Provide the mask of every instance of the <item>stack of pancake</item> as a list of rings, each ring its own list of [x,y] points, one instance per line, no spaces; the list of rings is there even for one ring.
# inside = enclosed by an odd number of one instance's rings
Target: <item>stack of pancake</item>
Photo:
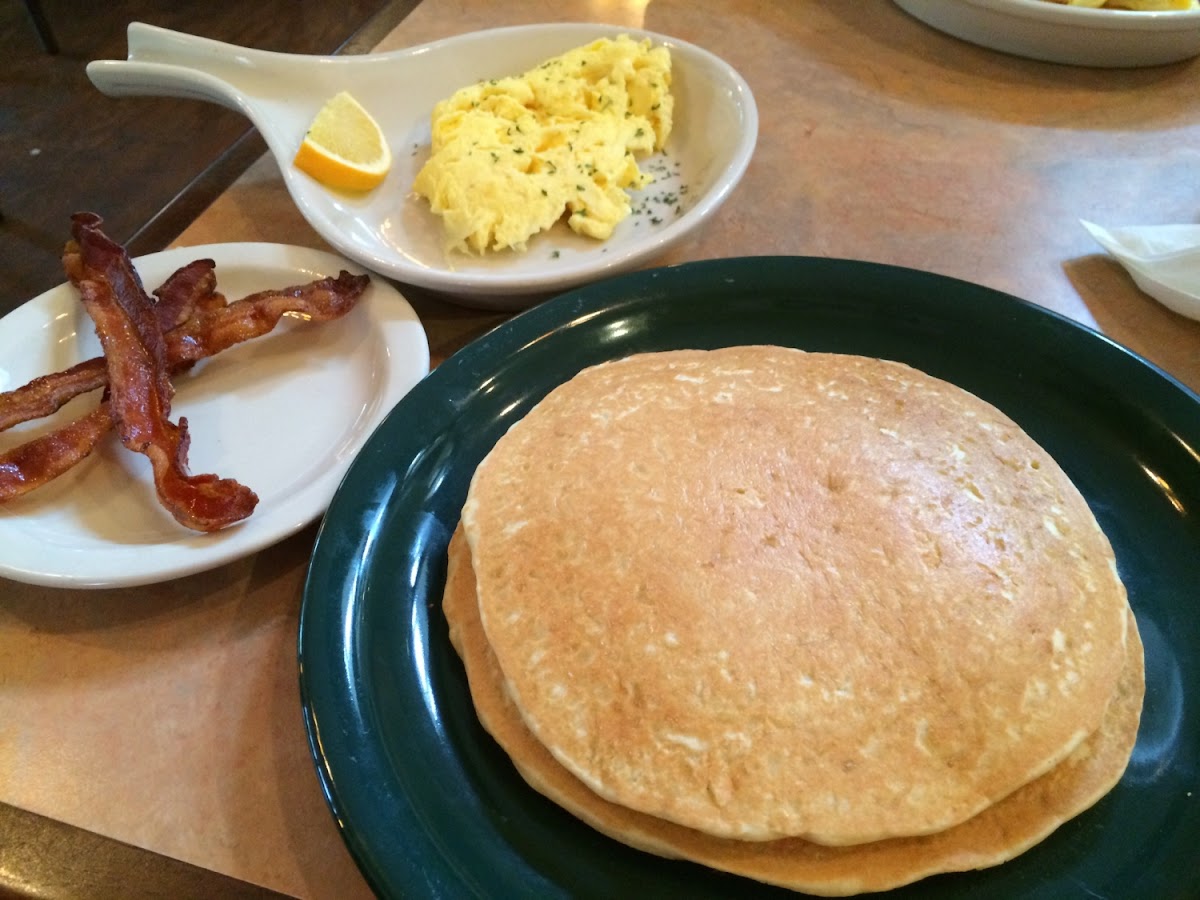
[[[893,361],[756,346],[643,354],[595,366],[555,389],[504,436],[477,469],[450,552],[444,608],[480,720],[531,785],[603,833],[632,846],[816,894],[842,895],[887,889],[936,873],[994,866],[1024,851],[1111,790],[1133,752],[1144,692],[1143,651],[1109,543],[1076,488],[1048,454],[999,410],[957,387]]]

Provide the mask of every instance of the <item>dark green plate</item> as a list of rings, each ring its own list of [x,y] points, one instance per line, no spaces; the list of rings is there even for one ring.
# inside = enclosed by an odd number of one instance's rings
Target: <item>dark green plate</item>
[[[604,838],[528,788],[476,721],[460,662],[450,646],[440,604],[447,546],[475,467],[501,434],[547,392],[588,364],[640,351],[764,342],[898,359],[967,388],[1011,415],[1058,460],[1086,496],[1113,545],[1146,644],[1148,688],[1138,743],[1125,777],[1110,795],[1019,859],[983,872],[938,876],[894,893],[901,897],[1181,898],[1194,896],[1200,883],[1200,562],[1200,398],[1130,352],[1062,317],[990,289],[921,272],[858,262],[801,258],[752,258],[695,263],[620,277],[574,291],[520,315],[456,354],[412,390],[373,435],[349,471],[323,522],[306,584],[299,635],[302,693],[318,774],[344,838],[371,885],[382,895],[398,897],[738,897],[795,895],[687,863],[662,860]]]

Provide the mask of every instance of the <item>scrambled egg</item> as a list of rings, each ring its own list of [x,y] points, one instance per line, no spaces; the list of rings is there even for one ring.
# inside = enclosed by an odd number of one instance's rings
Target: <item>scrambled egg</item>
[[[640,170],[634,156],[661,150],[672,128],[671,61],[668,49],[624,36],[599,40],[547,61],[520,76],[486,81],[462,89],[434,106],[431,157],[418,174],[412,188],[443,218],[448,248],[479,252],[509,248],[524,250],[528,239],[566,216],[569,226],[577,232],[603,241],[632,210],[628,189],[641,189],[654,179]]]

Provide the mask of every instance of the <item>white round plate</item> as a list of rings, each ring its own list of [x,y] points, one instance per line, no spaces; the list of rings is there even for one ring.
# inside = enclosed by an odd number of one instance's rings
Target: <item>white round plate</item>
[[[256,491],[261,501],[249,519],[212,534],[196,533],[178,524],[157,502],[148,459],[127,450],[111,432],[87,459],[51,483],[0,506],[0,576],[24,582],[74,588],[128,586],[162,581],[216,567],[281,540],[321,516],[356,452],[394,404],[429,371],[428,339],[413,309],[399,293],[376,276],[354,309],[339,320],[313,325],[286,316],[270,334],[231,348],[176,377],[171,418],[187,417],[191,438],[189,470],[235,478]],[[66,283],[26,303],[0,320],[0,391],[101,354],[92,324],[73,287]],[[134,260],[148,292],[173,271],[196,258],[216,261],[217,288],[231,301],[259,290],[303,284],[344,269],[358,274],[363,269],[337,256],[304,248],[271,244],[219,244],[170,250]],[[53,416],[0,431],[0,454],[95,407],[96,393],[74,399]]]
[[[757,140],[758,114],[750,87],[730,65],[700,47],[656,33],[601,24],[573,23],[511,27],[466,34],[395,52],[359,56],[315,57],[251,50],[135,23],[129,27],[129,61],[95,60],[86,70],[93,83],[110,96],[163,95],[208,99],[242,111],[257,126],[278,163],[289,192],[306,220],[339,252],[397,280],[446,293],[478,307],[508,309],[526,306],[545,296],[634,267],[661,254],[710,218],[736,187],[750,161]],[[521,74],[546,59],[599,38],[625,33],[669,48],[673,61],[674,127],[663,152],[640,162],[659,179],[633,196],[633,207],[647,212],[628,217],[604,243],[578,236],[561,223],[530,240],[526,252],[505,251],[481,256],[445,252],[442,223],[412,191],[413,179],[429,156],[431,111],[438,101],[482,79]],[[330,96],[347,90],[378,120],[393,151],[394,164],[383,185],[364,195],[333,192],[290,164],[312,118]]]
[[[1200,54],[1200,9],[1152,12],[1070,6],[1043,0],[894,0],[899,7],[928,25],[956,37],[992,49],[1037,60],[1083,66],[1113,68],[1149,66],[1181,61]]]

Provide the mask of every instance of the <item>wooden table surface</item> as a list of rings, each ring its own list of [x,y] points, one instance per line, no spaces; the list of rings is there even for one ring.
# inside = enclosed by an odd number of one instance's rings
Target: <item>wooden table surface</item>
[[[761,119],[757,151],[739,188],[701,233],[652,264],[721,257],[774,254],[856,258],[919,268],[995,287],[1069,316],[1143,355],[1195,391],[1200,389],[1200,323],[1175,315],[1139,290],[1078,225],[1081,218],[1112,226],[1194,222],[1200,200],[1200,61],[1136,70],[1081,69],[1035,62],[991,52],[934,32],[883,0],[854,4],[820,0],[534,0],[512,5],[480,0],[424,0],[379,45],[382,51],[486,27],[550,21],[602,21],[662,32],[713,50],[742,72],[755,94]],[[0,801],[207,869],[295,896],[349,898],[369,895],[322,798],[304,734],[297,683],[296,629],[303,580],[316,527],[252,556],[200,575],[142,588],[79,592],[0,581]],[[324,247],[290,201],[273,160],[264,157],[178,237],[177,246],[236,241],[267,241]],[[458,306],[401,285],[427,328],[434,364],[505,318]]]

